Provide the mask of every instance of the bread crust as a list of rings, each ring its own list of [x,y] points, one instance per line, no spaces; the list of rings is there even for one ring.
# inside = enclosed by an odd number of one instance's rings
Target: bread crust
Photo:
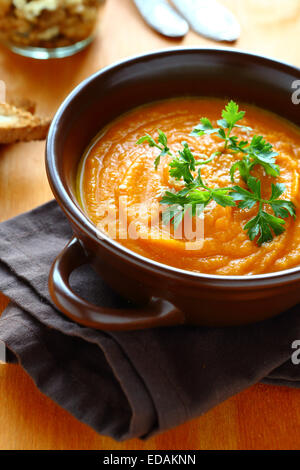
[[[7,103],[0,103],[0,143],[5,144],[9,144],[22,141],[45,140],[50,124],[50,119],[45,118],[41,118],[24,109],[19,108]]]

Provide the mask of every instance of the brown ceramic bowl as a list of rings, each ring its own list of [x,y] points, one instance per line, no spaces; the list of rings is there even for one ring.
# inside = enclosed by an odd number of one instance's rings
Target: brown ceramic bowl
[[[125,330],[181,324],[217,326],[244,324],[258,321],[277,315],[300,301],[300,267],[270,274],[247,276],[220,276],[194,273],[158,263],[134,253],[103,234],[102,239],[92,222],[85,215],[76,199],[75,190],[75,178],[79,161],[85,149],[100,129],[118,116],[132,108],[151,101],[185,95],[229,97],[258,105],[275,112],[300,126],[300,107],[292,103],[293,82],[300,79],[300,69],[264,57],[226,49],[204,49],[195,48],[169,50],[147,54],[118,63],[98,72],[81,83],[65,100],[55,116],[48,135],[46,157],[48,177],[56,199],[73,227],[74,237],[52,265],[49,281],[50,292],[55,305],[70,318],[84,325],[105,330]],[[90,263],[104,280],[118,292],[135,302],[138,307],[126,310],[110,309],[90,304],[72,291],[68,281],[72,270],[84,263]]]

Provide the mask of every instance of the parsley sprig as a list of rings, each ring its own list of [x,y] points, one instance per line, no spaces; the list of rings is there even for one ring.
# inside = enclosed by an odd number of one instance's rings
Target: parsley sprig
[[[169,148],[168,149],[167,138],[165,134],[165,133],[158,129],[157,131],[158,133],[158,142],[155,141],[153,137],[148,134],[140,138],[137,142],[137,144],[139,144],[148,143],[150,147],[155,147],[159,149],[160,153],[155,160],[154,164],[156,170],[160,162],[161,157],[165,156],[166,155],[172,155]]]
[[[199,216],[212,201],[224,207],[236,207],[241,210],[249,210],[257,206],[257,213],[244,227],[251,241],[257,239],[258,245],[268,242],[285,231],[285,219],[290,216],[296,218],[296,208],[293,202],[280,198],[285,191],[285,187],[282,183],[271,184],[271,195],[269,199],[263,199],[261,193],[261,181],[250,173],[256,165],[260,165],[267,175],[276,178],[281,173],[276,160],[278,154],[268,142],[262,136],[254,135],[250,142],[239,139],[231,133],[236,128],[241,128],[247,131],[252,131],[252,129],[237,123],[243,119],[245,114],[234,101],[230,101],[222,112],[222,119],[217,121],[219,128],[214,128],[210,120],[204,117],[200,120],[200,124],[193,129],[190,135],[200,137],[206,134],[217,134],[224,142],[223,152],[213,152],[211,156],[201,155],[202,159],[196,159],[187,142],[182,142],[182,149],[174,156],[168,145],[167,136],[159,129],[157,143],[149,133],[137,140],[137,144],[147,143],[151,147],[155,147],[161,151],[154,161],[156,171],[162,156],[168,155],[172,157],[169,166],[169,173],[172,178],[185,184],[182,190],[176,192],[166,191],[161,200],[161,204],[168,207],[162,214],[162,224],[172,223],[176,229],[183,219],[187,211],[193,216]],[[233,184],[236,171],[239,171],[240,176],[248,188],[248,190],[238,185],[224,188],[210,188],[204,182],[201,175],[201,166],[208,164],[215,158],[226,151],[230,151],[236,154],[241,154],[241,159],[235,162],[230,169],[230,177]],[[274,215],[265,211],[265,206],[272,210]],[[198,165],[200,167],[195,175]]]
[[[169,165],[170,167],[169,173],[172,178],[173,176],[176,180],[180,180],[182,178],[187,185],[191,183],[194,179],[192,172],[196,170],[195,163],[195,159],[187,143],[183,141],[183,149],[177,153],[179,154],[177,157],[173,158]]]
[[[261,197],[261,181],[253,176],[249,176],[247,183],[249,190],[247,190],[239,186],[234,186],[231,193],[230,193],[234,200],[238,202],[238,207],[241,209],[252,209],[257,203],[258,207],[258,214],[246,224],[244,228],[246,230],[250,240],[254,240],[258,235],[259,237],[257,243],[260,245],[273,239],[273,234],[279,235],[285,231],[284,227],[285,223],[284,219],[291,216],[295,219],[296,215],[295,209],[295,205],[290,201],[279,199],[286,189],[284,185],[279,183],[273,184],[271,185],[272,190],[270,199],[266,200]],[[269,205],[272,209],[275,215],[271,215],[264,210],[264,205]]]
[[[187,185],[194,181],[194,177],[192,172],[195,171],[197,166],[201,166],[210,163],[220,152],[214,152],[208,159],[206,155],[202,155],[206,160],[196,160],[187,142],[182,142],[183,149],[178,151],[178,156],[174,157],[169,164],[170,169],[169,172],[170,176],[178,180],[183,179]]]
[[[234,198],[230,194],[231,188],[210,188],[206,185],[205,185],[201,176],[201,169],[198,169],[198,176],[184,186],[185,188],[177,192],[166,191],[159,204],[171,206],[162,214],[162,220],[164,224],[173,223],[175,228],[176,229],[183,219],[186,213],[189,212],[192,217],[200,215],[211,201],[214,201],[223,207],[236,205]]]
[[[274,151],[272,145],[266,142],[262,136],[254,135],[249,145],[247,143],[234,141],[236,142],[228,147],[235,152],[241,152],[244,154],[242,159],[233,164],[230,170],[231,181],[234,182],[234,175],[236,170],[238,170],[242,179],[243,179],[246,183],[253,168],[257,165],[261,165],[267,174],[273,177],[279,176],[280,172],[279,166],[276,163],[276,158],[279,154]]]
[[[239,110],[239,106],[233,101],[230,101],[222,112],[222,119],[218,120],[217,122],[219,126],[218,128],[214,128],[210,120],[205,117],[201,118],[200,123],[192,131],[190,135],[199,137],[205,134],[217,134],[221,139],[225,141],[224,148],[225,152],[230,145],[234,145],[236,141],[236,137],[231,137],[232,130],[237,127],[242,128],[246,130],[251,130],[251,128],[237,124],[237,122],[244,118],[245,112]]]
[[[162,153],[172,155],[172,159],[169,164],[169,173],[171,177],[178,181],[183,180],[185,187],[181,190],[177,192],[166,191],[159,203],[170,207],[162,213],[162,221],[165,225],[171,222],[176,229],[183,219],[186,213],[190,212],[192,216],[198,216],[213,199],[217,203],[223,206],[236,206],[234,199],[228,195],[231,188],[210,188],[204,184],[201,175],[201,168],[198,169],[198,173],[195,178],[194,173],[197,167],[207,164],[213,160],[220,152],[214,152],[208,159],[206,155],[201,155],[205,160],[196,160],[187,142],[182,142],[182,148],[175,157],[171,152],[167,143],[167,137],[162,131],[158,131],[160,142],[164,143],[164,151],[159,147],[151,136],[147,135],[138,140],[136,144],[148,143],[150,147],[158,147],[161,152],[154,162],[156,170],[160,162],[156,160],[161,157]]]

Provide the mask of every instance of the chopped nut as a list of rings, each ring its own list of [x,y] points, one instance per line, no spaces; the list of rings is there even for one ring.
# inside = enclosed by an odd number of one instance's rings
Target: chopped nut
[[[92,35],[96,25],[99,6],[106,0],[0,0],[0,38],[2,42],[23,46],[54,48],[71,45],[87,38]]]

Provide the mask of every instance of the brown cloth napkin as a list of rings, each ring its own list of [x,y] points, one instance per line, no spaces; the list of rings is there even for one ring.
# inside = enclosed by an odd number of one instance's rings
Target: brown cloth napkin
[[[292,342],[300,338],[300,323],[299,306],[273,319],[249,326],[228,328],[205,328],[187,326],[118,333],[101,332],[84,327],[70,321],[54,308],[48,293],[47,281],[51,263],[71,237],[71,229],[65,217],[55,202],[51,202],[30,212],[0,224],[0,290],[10,298],[11,302],[0,318],[0,339],[6,343],[9,362],[18,362],[33,379],[40,390],[74,415],[100,433],[121,440],[137,437],[146,438],[154,433],[161,432],[202,414],[214,406],[249,386],[262,380],[267,383],[300,387],[300,367],[291,362]],[[128,303],[110,290],[87,265],[72,273],[72,286],[82,296],[101,305],[120,306]]]

